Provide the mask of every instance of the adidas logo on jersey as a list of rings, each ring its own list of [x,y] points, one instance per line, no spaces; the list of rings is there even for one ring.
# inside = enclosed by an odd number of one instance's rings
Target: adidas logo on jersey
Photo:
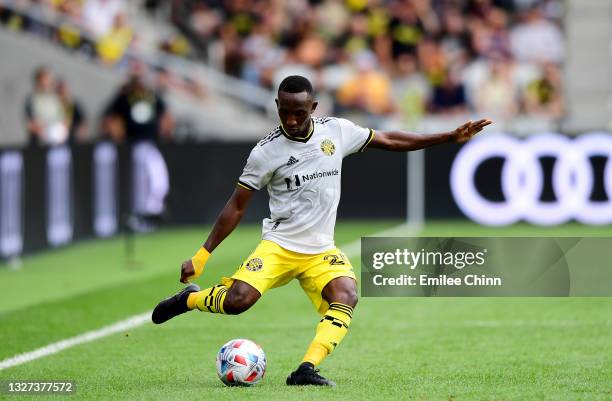
[[[291,156],[286,164],[286,166],[290,166],[294,164],[299,162],[299,160],[295,158],[292,156]]]

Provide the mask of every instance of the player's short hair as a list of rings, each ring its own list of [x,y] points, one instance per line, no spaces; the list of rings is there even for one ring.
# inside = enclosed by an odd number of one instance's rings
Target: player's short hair
[[[296,75],[291,75],[283,79],[278,88],[278,92],[295,93],[307,92],[310,96],[313,94],[313,88],[311,82],[306,78],[302,76]]]

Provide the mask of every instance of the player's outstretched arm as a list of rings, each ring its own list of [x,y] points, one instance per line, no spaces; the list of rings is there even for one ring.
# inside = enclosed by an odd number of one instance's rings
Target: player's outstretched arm
[[[193,258],[184,262],[181,267],[181,276],[180,281],[186,283],[193,279],[198,278],[203,271],[207,260],[210,254],[235,228],[239,223],[254,192],[237,186],[229,200],[217,218],[213,228],[202,248],[196,254]]]
[[[481,131],[493,122],[487,119],[483,119],[474,122],[469,121],[452,131],[438,134],[419,134],[402,131],[377,131],[368,147],[392,151],[411,151],[425,148],[439,144],[452,142],[457,143],[465,142]]]

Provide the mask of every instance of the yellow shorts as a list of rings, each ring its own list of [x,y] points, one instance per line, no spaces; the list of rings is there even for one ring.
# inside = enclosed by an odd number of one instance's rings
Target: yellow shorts
[[[337,248],[315,255],[297,253],[283,248],[272,241],[263,240],[242,264],[231,278],[222,278],[221,283],[229,287],[234,280],[239,280],[247,283],[259,291],[262,295],[269,289],[283,286],[293,279],[298,279],[302,288],[310,299],[319,313],[324,314],[330,305],[322,298],[321,293],[325,286],[332,280],[338,277],[349,277],[357,280],[349,259]]]

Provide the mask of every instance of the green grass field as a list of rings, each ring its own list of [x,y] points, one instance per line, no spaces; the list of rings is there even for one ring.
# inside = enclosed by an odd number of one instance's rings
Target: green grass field
[[[296,282],[270,292],[256,305],[242,316],[222,316],[193,312],[157,327],[150,323],[11,368],[0,370],[0,380],[75,380],[77,393],[56,399],[135,400],[355,400],[612,400],[612,298],[363,298],[358,305],[349,335],[321,367],[323,374],[338,383],[337,388],[289,388],[283,381],[299,362],[314,333],[318,316]],[[134,262],[126,263],[122,239],[92,241],[27,257],[16,272],[0,264],[0,360],[102,327],[153,308],[159,300],[181,288],[178,279],[179,263],[194,252],[207,234],[207,227],[187,229],[171,229],[136,238]],[[227,339],[245,337],[258,342],[266,351],[268,362],[265,380],[256,388],[226,388],[216,377],[214,362],[217,350]],[[442,222],[429,224],[422,234],[448,236],[521,235],[574,236],[612,236],[612,227],[594,228],[570,225],[547,230],[519,224],[509,229],[485,229],[471,224]],[[243,225],[216,250],[198,284],[205,286],[215,283],[220,276],[230,274],[259,241],[260,227]],[[398,224],[393,221],[340,222],[335,233],[339,247]],[[0,399],[49,399],[53,396],[16,396],[0,395]],[[359,255],[351,254],[352,263],[359,269]]]

